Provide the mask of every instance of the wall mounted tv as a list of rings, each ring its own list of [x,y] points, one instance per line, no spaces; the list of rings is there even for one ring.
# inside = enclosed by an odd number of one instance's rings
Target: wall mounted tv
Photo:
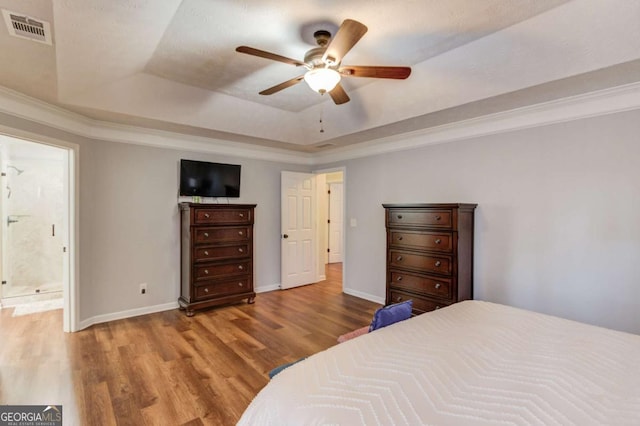
[[[220,197],[229,197],[236,198],[240,196],[240,188],[241,166],[237,165],[198,161],[181,159],[180,166],[180,187],[179,192],[181,196]]]

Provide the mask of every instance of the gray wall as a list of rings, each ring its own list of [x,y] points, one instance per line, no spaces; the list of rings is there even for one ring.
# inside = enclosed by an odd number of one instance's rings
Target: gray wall
[[[347,218],[357,218],[357,228],[347,227],[347,262],[345,288],[380,298],[384,297],[385,277],[385,236],[383,203],[404,202],[477,202],[475,252],[475,298],[497,302],[640,334],[640,113],[636,111],[461,141],[327,165],[346,165],[346,190]]]
[[[176,301],[179,294],[179,212],[177,206],[177,196],[180,158],[227,163],[242,164],[241,198],[231,199],[232,203],[257,203],[255,225],[255,287],[272,286],[280,282],[280,174],[281,170],[308,171],[307,167],[256,160],[97,141],[81,143],[80,154],[81,319],[102,314]],[[148,283],[148,295],[140,296],[138,286],[144,282]]]

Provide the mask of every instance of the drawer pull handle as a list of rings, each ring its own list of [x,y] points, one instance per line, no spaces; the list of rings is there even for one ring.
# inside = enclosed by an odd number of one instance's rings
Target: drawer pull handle
[[[402,301],[402,297],[400,296],[398,296],[396,300],[399,302],[400,301]]]
[[[435,241],[435,244],[440,244],[441,243],[441,239],[437,238]]]
[[[441,288],[441,283],[436,283],[435,285],[435,289],[437,289]]]
[[[205,236],[203,237],[209,237],[209,235],[206,231],[203,235]]]
[[[208,293],[209,291],[209,289],[205,287],[204,290],[205,293]]]
[[[242,248],[238,248],[238,251],[241,253],[243,253],[243,249]]]
[[[205,213],[204,216],[206,218],[210,218],[210,215],[207,213]]]
[[[398,236],[398,240],[401,241],[403,240],[403,236],[399,235],[401,236]]]
[[[239,287],[243,287],[243,283],[241,282],[239,282],[238,285]]]
[[[437,267],[441,266],[441,261],[436,261],[435,264],[436,268]]]
[[[204,272],[204,274],[208,275],[209,273],[208,269],[205,269]]]
[[[241,237],[243,235],[243,231],[239,231],[238,233]]]
[[[239,213],[239,217],[243,218],[244,216],[244,214],[243,213]]]
[[[403,277],[402,276],[398,276],[397,279],[397,281],[402,281]]]
[[[241,270],[243,270],[243,268],[244,270],[243,265],[238,265],[238,269]]]
[[[396,260],[398,261],[402,261],[403,257],[401,256],[397,256]]]
[[[401,215],[397,215],[398,220],[399,219],[403,219],[403,216]]]
[[[204,253],[205,256],[208,256],[209,254],[209,252],[205,250]]]
[[[439,309],[440,309],[440,307],[438,304],[435,308],[436,310]]]
[[[440,219],[441,221],[441,217],[442,216],[439,215],[435,216],[435,220],[439,221]]]

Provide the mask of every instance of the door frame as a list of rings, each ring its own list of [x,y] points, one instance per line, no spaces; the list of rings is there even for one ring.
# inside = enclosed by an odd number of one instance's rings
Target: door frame
[[[346,224],[348,220],[346,215],[347,211],[347,199],[346,195],[347,187],[347,170],[346,166],[338,166],[324,169],[318,169],[311,172],[318,175],[336,172],[342,172],[343,184],[343,201],[342,205],[343,213],[342,236],[342,247],[343,251],[342,270],[342,288],[344,293],[346,272],[348,265],[348,259],[346,247],[347,238],[346,234]],[[318,255],[318,259],[320,259],[320,255]]]
[[[328,205],[328,216],[331,218],[332,199],[339,199],[341,204],[344,203],[344,182],[333,182],[325,184],[329,188]],[[329,250],[327,262],[331,264],[336,262],[331,262],[332,256],[335,256],[331,242],[332,241],[331,232],[335,224],[331,220],[328,224],[328,241],[327,241]],[[344,209],[342,209],[342,220],[339,227],[336,228],[340,230],[340,244],[343,243],[342,235],[344,231]],[[339,256],[341,264],[344,259],[344,248],[341,244]],[[341,193],[339,198],[334,197],[334,188],[339,187]]]
[[[67,232],[63,239],[67,250],[63,254],[63,278],[63,332],[74,332],[79,330],[79,294],[77,282],[79,275],[79,176],[79,145],[55,138],[16,129],[0,125],[0,135],[28,142],[57,147],[65,150],[64,196],[65,200],[64,217]]]

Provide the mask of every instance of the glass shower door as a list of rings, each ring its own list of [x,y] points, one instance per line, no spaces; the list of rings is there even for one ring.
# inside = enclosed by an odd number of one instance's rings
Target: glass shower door
[[[3,271],[2,299],[6,298],[57,292],[62,292],[63,257],[61,225],[63,221],[63,170],[62,153],[55,152],[56,148],[24,142],[10,147],[8,160],[4,164],[2,199],[3,203],[2,209]]]

